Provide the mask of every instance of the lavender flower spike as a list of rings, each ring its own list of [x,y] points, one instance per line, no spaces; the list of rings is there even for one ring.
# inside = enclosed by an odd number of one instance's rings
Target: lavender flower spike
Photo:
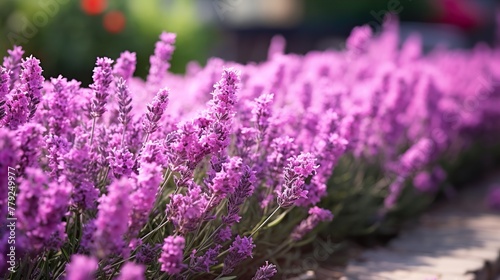
[[[179,274],[185,266],[182,262],[183,260],[183,252],[185,245],[185,241],[184,237],[180,236],[170,236],[164,239],[164,244],[162,248],[162,252],[160,257],[158,261],[161,265],[161,270],[171,275]]]
[[[8,50],[8,52],[9,56],[5,57],[3,63],[3,67],[6,68],[9,73],[10,83],[10,89],[14,88],[15,80],[16,82],[17,77],[19,77],[22,59],[22,58],[24,54],[24,50],[19,46],[14,46],[12,50]]]
[[[222,275],[226,275],[232,272],[237,265],[249,257],[252,257],[252,251],[255,246],[251,237],[240,237],[238,234],[229,249],[229,252],[227,256],[224,261],[224,265]]]
[[[269,264],[267,260],[266,263],[266,264],[258,269],[258,270],[252,280],[268,280],[272,278],[277,272],[276,265],[272,264]]]
[[[172,33],[163,32],[160,36],[160,41],[156,42],[154,55],[150,56],[150,65],[149,73],[147,79],[147,84],[158,84],[162,81],[170,67],[170,63],[169,62],[175,49],[174,45],[176,40],[176,34]]]
[[[131,204],[129,196],[132,188],[132,183],[126,179],[122,179],[114,182],[108,187],[108,194],[101,196],[98,215],[95,223],[97,228],[94,237],[96,244],[96,248],[95,249],[98,256],[105,256],[111,254],[122,254],[125,244],[123,238],[128,228],[128,220],[131,210]]]
[[[5,110],[4,106],[5,102],[5,98],[9,91],[9,75],[8,70],[3,67],[0,67],[0,121],[5,115]]]
[[[124,51],[126,52],[121,53],[120,57],[117,60],[115,65],[113,69],[113,74],[123,79],[124,80],[128,80],[132,77],[134,72],[135,72],[136,66],[136,53],[134,52]]]
[[[93,71],[93,84],[89,86],[94,92],[94,97],[91,102],[90,107],[90,114],[91,118],[97,118],[103,115],[106,110],[105,107],[107,102],[107,98],[109,93],[110,86],[113,80],[112,72],[112,68],[113,60],[106,58],[97,58],[96,66]]]
[[[315,228],[320,222],[325,221],[331,221],[333,218],[331,211],[317,207],[316,206],[309,209],[309,217],[305,220],[300,223],[294,230],[291,235],[291,238],[296,241],[301,240],[304,236]]]
[[[34,115],[36,111],[37,106],[40,101],[42,96],[41,91],[43,85],[44,79],[42,75],[42,69],[40,66],[40,61],[31,56],[22,62],[22,71],[20,77],[21,84],[21,88],[28,98],[29,102],[28,109],[29,107],[29,114],[28,119],[31,119]]]
[[[164,88],[159,90],[152,102],[147,106],[148,110],[146,117],[143,122],[143,125],[145,133],[150,134],[157,130],[158,126],[158,122],[159,122],[168,104],[169,88]]]
[[[87,280],[94,279],[93,274],[97,270],[98,266],[98,260],[93,257],[89,257],[82,255],[73,255],[71,258],[71,262],[66,266],[67,275],[66,280]]]
[[[277,202],[280,207],[289,207],[295,204],[296,201],[300,198],[307,198],[308,191],[304,189],[305,180],[312,176],[316,173],[316,169],[320,166],[316,166],[316,158],[310,153],[302,153],[297,156],[294,156],[289,159],[288,164],[284,171],[284,182],[283,189],[278,194]]]
[[[136,264],[131,262],[127,262],[121,269],[120,274],[117,278],[117,280],[143,280],[145,279],[144,275],[145,271],[145,267],[142,265]]]

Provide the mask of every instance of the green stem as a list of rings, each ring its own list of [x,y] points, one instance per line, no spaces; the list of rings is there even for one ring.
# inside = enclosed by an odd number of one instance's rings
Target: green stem
[[[261,229],[272,217],[281,207],[279,206],[267,217],[269,218],[265,218],[267,219],[263,221],[265,222],[262,222],[255,230],[254,229],[250,235],[250,237],[251,237]]]

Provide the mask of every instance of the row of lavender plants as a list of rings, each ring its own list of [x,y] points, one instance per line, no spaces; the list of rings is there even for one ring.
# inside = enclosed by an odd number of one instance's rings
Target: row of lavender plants
[[[387,22],[382,33],[375,36],[367,26],[354,29],[344,50],[311,52],[303,56],[284,53],[284,43],[277,38],[271,45],[267,62],[242,65],[212,57],[203,68],[196,63],[188,64],[185,76],[168,73],[176,35],[163,32],[150,59],[151,66],[146,80],[133,76],[136,60],[135,53],[125,52],[117,59],[98,58],[90,87],[84,87],[77,81],[60,77],[44,80],[39,59],[25,56],[21,47],[14,47],[4,59],[0,74],[0,205],[1,222],[0,271],[10,279],[228,279],[246,277],[260,280],[269,279],[282,272],[281,260],[290,250],[311,241],[321,223],[331,221],[339,211],[336,204],[321,208],[316,205],[338,184],[351,184],[354,192],[366,177],[364,163],[376,164],[384,175],[382,181],[368,184],[384,202],[379,205],[386,213],[395,208],[406,183],[412,181],[420,191],[434,191],[446,175],[437,162],[444,156],[455,155],[475,141],[478,132],[500,133],[499,110],[500,51],[481,45],[469,51],[438,49],[424,55],[419,37],[411,37],[399,48],[398,23]],[[340,169],[350,180],[328,180]],[[9,230],[7,218],[16,218],[15,231]],[[15,254],[14,263],[9,256],[13,249]]]

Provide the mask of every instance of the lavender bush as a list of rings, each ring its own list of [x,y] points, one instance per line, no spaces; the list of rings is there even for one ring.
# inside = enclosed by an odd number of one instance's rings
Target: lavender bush
[[[369,187],[370,194],[386,202],[376,205],[388,211],[395,208],[405,185],[412,180],[420,191],[433,191],[446,176],[437,163],[443,156],[455,155],[472,142],[476,131],[499,132],[498,90],[500,51],[481,45],[471,51],[436,50],[424,56],[418,37],[411,38],[399,50],[396,23],[388,22],[383,33],[376,37],[367,27],[355,28],[344,51],[312,52],[303,56],[282,53],[282,40],[274,41],[267,62],[244,65],[212,58],[205,67],[189,63],[185,76],[168,73],[175,42],[175,34],[163,33],[150,60],[151,66],[147,80],[134,77],[135,53],[125,52],[115,61],[109,58],[97,58],[92,84],[87,88],[76,81],[59,77],[45,80],[38,60],[32,57],[24,58],[22,49],[16,46],[5,59],[0,71],[0,172],[1,186],[7,187],[7,167],[16,168],[17,199],[16,204],[16,264],[13,269],[3,260],[0,268],[11,279],[49,279],[61,277],[68,279],[191,279],[197,277],[211,279],[231,279],[237,276],[268,280],[281,270],[280,261],[289,250],[311,241],[317,226],[334,218],[331,211],[340,213],[341,204],[329,204],[327,210],[317,206],[327,194],[327,182],[332,190],[347,183],[355,194],[361,184]],[[5,257],[9,248],[6,241],[10,233],[2,226],[1,257]],[[7,196],[1,194],[1,214],[7,216]],[[369,176],[367,165],[377,165],[377,176]]]

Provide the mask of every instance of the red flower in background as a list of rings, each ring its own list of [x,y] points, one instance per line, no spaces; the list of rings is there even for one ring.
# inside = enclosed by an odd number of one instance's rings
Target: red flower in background
[[[103,19],[103,23],[104,27],[108,32],[113,33],[118,33],[122,32],[125,27],[126,23],[126,19],[124,15],[121,11],[111,11],[105,15]]]
[[[81,5],[82,9],[86,14],[91,15],[97,15],[101,13],[106,9],[107,5],[107,1],[105,0],[81,0]]]
[[[429,1],[435,4],[441,12],[437,19],[438,22],[450,24],[458,26],[464,29],[472,29],[480,26],[484,24],[484,11],[478,6],[476,2],[468,0],[440,0],[436,1]]]

